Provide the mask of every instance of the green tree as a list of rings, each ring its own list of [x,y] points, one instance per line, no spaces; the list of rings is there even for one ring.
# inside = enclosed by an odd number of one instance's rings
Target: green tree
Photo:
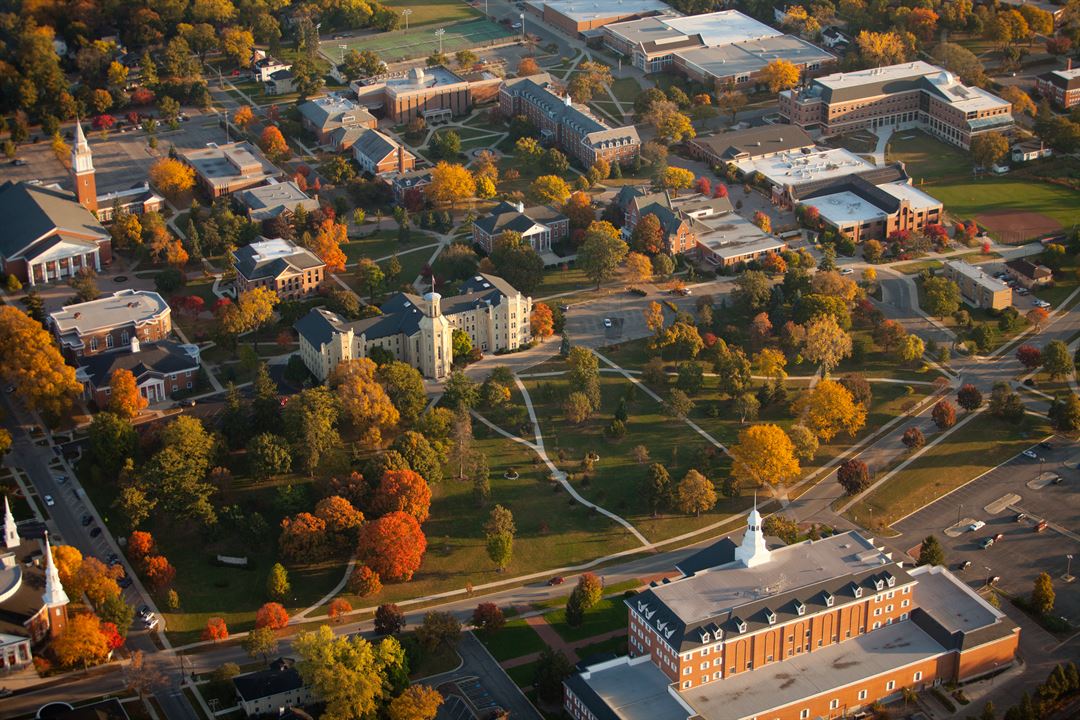
[[[111,412],[101,412],[93,416],[88,432],[89,456],[101,472],[103,477],[115,478],[126,460],[133,457],[137,446],[138,436],[130,421]]]
[[[549,703],[560,701],[563,696],[563,681],[573,672],[573,666],[561,650],[553,650],[550,646],[546,646],[541,652],[536,664],[533,684],[537,691],[538,695],[544,702]]]
[[[617,229],[606,221],[597,221],[592,223],[586,231],[584,241],[578,252],[577,264],[596,285],[598,290],[602,283],[613,278],[619,266],[625,258],[629,250],[628,245],[622,239]]]
[[[1031,598],[1032,608],[1041,615],[1047,615],[1053,610],[1055,602],[1055,592],[1053,588],[1052,579],[1048,573],[1043,572],[1039,574],[1035,580]]]
[[[455,328],[452,333],[452,353],[455,361],[461,358],[467,358],[473,349],[472,339],[467,332],[460,328]]]
[[[288,473],[292,466],[292,458],[287,441],[279,435],[271,433],[263,433],[252,438],[247,447],[247,455],[249,467],[252,476],[258,480],[265,481],[276,475]]]
[[[407,663],[404,651],[395,637],[384,637],[376,646],[358,634],[337,636],[329,626],[323,624],[317,630],[298,633],[292,645],[298,657],[297,668],[304,682],[326,704],[322,717],[328,720],[362,720],[373,716],[394,694],[394,679],[398,677],[398,694],[407,683]]]
[[[1071,392],[1063,396],[1056,396],[1049,409],[1048,416],[1055,430],[1069,434],[1073,434],[1080,430],[1080,397]]]
[[[951,315],[959,309],[961,300],[959,286],[953,281],[944,277],[932,277],[923,282],[926,299],[926,311],[935,316],[941,318]]]
[[[308,473],[313,476],[324,456],[341,447],[341,439],[337,429],[339,418],[339,408],[337,400],[327,387],[318,387],[304,390],[297,395],[292,396],[285,408],[283,416],[285,436],[293,447],[293,455]]]
[[[918,565],[929,565],[936,566],[945,564],[945,560],[943,548],[935,536],[929,534],[923,541],[920,550],[918,561]]]
[[[1053,340],[1042,349],[1043,370],[1048,373],[1053,381],[1067,377],[1073,371],[1073,364],[1066,345],[1062,340]]]
[[[159,501],[160,508],[175,516],[200,521],[207,525],[215,523],[218,516],[210,500],[215,487],[205,480],[215,448],[215,439],[203,426],[199,419],[182,414],[164,428],[161,434],[162,447],[144,467],[142,473],[152,497]]]
[[[114,624],[121,637],[126,638],[134,617],[135,609],[125,601],[121,594],[109,595],[95,610],[99,618],[104,622],[110,622]]]
[[[442,481],[442,458],[423,434],[413,431],[406,431],[397,437],[391,447],[405,459],[410,469],[422,476],[429,484],[436,484]]]
[[[666,468],[658,463],[653,463],[649,468],[642,485],[642,494],[653,516],[657,516],[660,511],[670,506],[672,499],[672,490],[670,476]]]
[[[454,370],[448,377],[443,389],[443,397],[448,407],[455,409],[462,407],[469,410],[479,403],[479,385],[460,370]]]
[[[573,346],[567,357],[568,371],[567,375],[568,385],[571,391],[581,392],[588,398],[591,410],[597,410],[600,406],[599,364],[596,355],[586,348],[578,346]]]
[[[268,657],[276,653],[278,649],[278,639],[275,631],[268,626],[251,630],[241,642],[242,647],[248,655],[254,659],[261,657],[265,663]]]
[[[385,390],[393,405],[398,409],[401,424],[406,427],[411,427],[417,423],[427,404],[427,397],[423,379],[419,372],[409,364],[397,360],[380,366],[376,373],[376,377]]]
[[[496,238],[490,258],[498,275],[524,294],[530,295],[542,284],[544,263],[537,251],[516,232],[506,231]]]
[[[288,578],[288,573],[284,566],[280,563],[276,563],[272,566],[268,576],[266,585],[267,595],[270,599],[283,602],[288,598],[291,591],[291,585]]]

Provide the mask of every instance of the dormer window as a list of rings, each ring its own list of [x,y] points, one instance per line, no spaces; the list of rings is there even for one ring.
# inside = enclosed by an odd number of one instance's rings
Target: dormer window
[[[882,590],[884,586],[884,582],[880,579],[875,579],[874,583],[876,591],[880,591]]]
[[[863,595],[863,588],[857,585],[853,587],[853,594],[855,598],[861,598]]]
[[[831,593],[825,592],[823,594],[825,602],[826,607],[833,607],[834,603],[834,597]]]
[[[702,643],[708,643],[711,638],[711,634],[706,630],[701,630],[699,634]]]
[[[886,582],[887,586],[891,588],[895,586],[896,581],[895,577],[891,575],[886,575]]]
[[[772,625],[776,623],[777,619],[777,615],[770,609],[765,609],[765,616],[769,624]]]
[[[800,601],[796,600],[795,603],[795,609],[798,616],[805,616],[806,608],[805,604]]]

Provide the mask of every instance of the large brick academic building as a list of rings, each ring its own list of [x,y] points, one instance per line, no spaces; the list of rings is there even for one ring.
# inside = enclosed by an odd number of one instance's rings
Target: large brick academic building
[[[754,508],[740,546],[726,538],[680,564],[681,578],[657,584],[626,601],[629,609],[629,655],[585,667],[565,681],[564,707],[576,720],[800,720],[844,717],[876,701],[899,697],[903,688],[922,689],[944,683],[962,682],[1003,669],[1013,662],[1020,629],[943,567],[908,568],[856,531],[771,549],[766,543],[760,514]]]

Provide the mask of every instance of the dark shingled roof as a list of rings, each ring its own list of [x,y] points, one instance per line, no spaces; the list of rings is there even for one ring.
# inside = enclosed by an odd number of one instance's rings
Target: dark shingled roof
[[[751,158],[794,150],[815,145],[814,140],[800,127],[793,125],[764,125],[743,130],[699,137],[690,143],[708,150],[722,159],[731,161],[741,158]]]
[[[129,716],[117,698],[111,698],[88,705],[72,709],[63,708],[59,703],[54,704],[41,715],[42,720],[128,720]],[[54,706],[57,711],[51,711]]]
[[[297,245],[295,253],[286,256],[274,255],[264,258],[258,257],[257,248],[248,245],[239,248],[233,252],[235,269],[246,278],[252,280],[262,278],[275,278],[291,269],[296,272],[324,266],[324,262],[310,251]]]
[[[1033,280],[1040,279],[1053,276],[1050,268],[1042,265],[1036,265],[1024,259],[1018,259],[1006,262],[1006,267],[1017,273]]]
[[[116,350],[80,359],[81,365],[87,372],[93,385],[99,389],[109,385],[112,373],[118,369],[127,369],[135,376],[136,382],[150,374],[169,374],[198,369],[199,363],[181,344],[169,341],[163,341],[152,344],[142,344],[139,352],[134,353],[129,349]]]
[[[279,658],[266,670],[234,677],[233,682],[235,689],[243,700],[250,701],[298,689],[303,687],[303,681],[292,660],[285,658]]]
[[[93,238],[107,239],[109,234],[93,215],[76,201],[73,194],[63,190],[8,181],[0,186],[0,214],[4,219],[4,232],[0,234],[0,255],[8,259],[18,256],[41,237],[57,229],[66,230]],[[80,238],[85,243],[87,238]]]
[[[862,196],[854,187],[863,188],[867,186],[873,187],[875,191],[891,198],[886,201],[891,206],[898,206],[899,199],[877,189],[877,185],[908,180],[908,176],[901,162],[881,167],[875,167],[845,176],[817,180],[793,186],[793,197],[797,200],[809,199],[847,190]],[[877,204],[877,199],[865,198]]]
[[[392,139],[376,130],[366,129],[359,136],[353,146],[354,152],[358,152],[372,161],[377,163],[396,150],[398,146]]]
[[[524,233],[535,224],[549,225],[555,222],[568,219],[564,215],[550,206],[537,206],[525,208],[523,212],[519,212],[515,204],[503,201],[487,215],[475,221],[476,225],[489,235],[496,235],[506,231]]]

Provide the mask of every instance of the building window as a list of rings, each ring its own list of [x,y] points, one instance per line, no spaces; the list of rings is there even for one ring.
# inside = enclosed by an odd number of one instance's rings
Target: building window
[[[839,701],[838,699],[834,699],[830,701],[830,709],[836,710],[839,706]]]
[[[917,682],[921,681],[922,677],[922,671],[918,671],[914,673],[913,680],[915,682]]]
[[[90,341],[90,347],[91,351],[96,351],[99,346],[99,342],[97,337],[92,337]]]
[[[801,710],[800,715],[800,719],[802,720],[806,720],[808,717],[809,719],[810,711],[808,708],[806,709]]]
[[[107,334],[109,335],[106,335],[106,347],[108,348],[112,348],[114,344],[113,336],[111,334]]]
[[[860,690],[857,696],[859,700],[866,700],[867,698],[867,691],[865,690]]]
[[[691,681],[685,681],[683,684],[683,689],[687,689],[691,687],[692,683]]]
[[[886,689],[887,691],[891,691],[895,689],[895,681],[890,680],[886,684]]]

